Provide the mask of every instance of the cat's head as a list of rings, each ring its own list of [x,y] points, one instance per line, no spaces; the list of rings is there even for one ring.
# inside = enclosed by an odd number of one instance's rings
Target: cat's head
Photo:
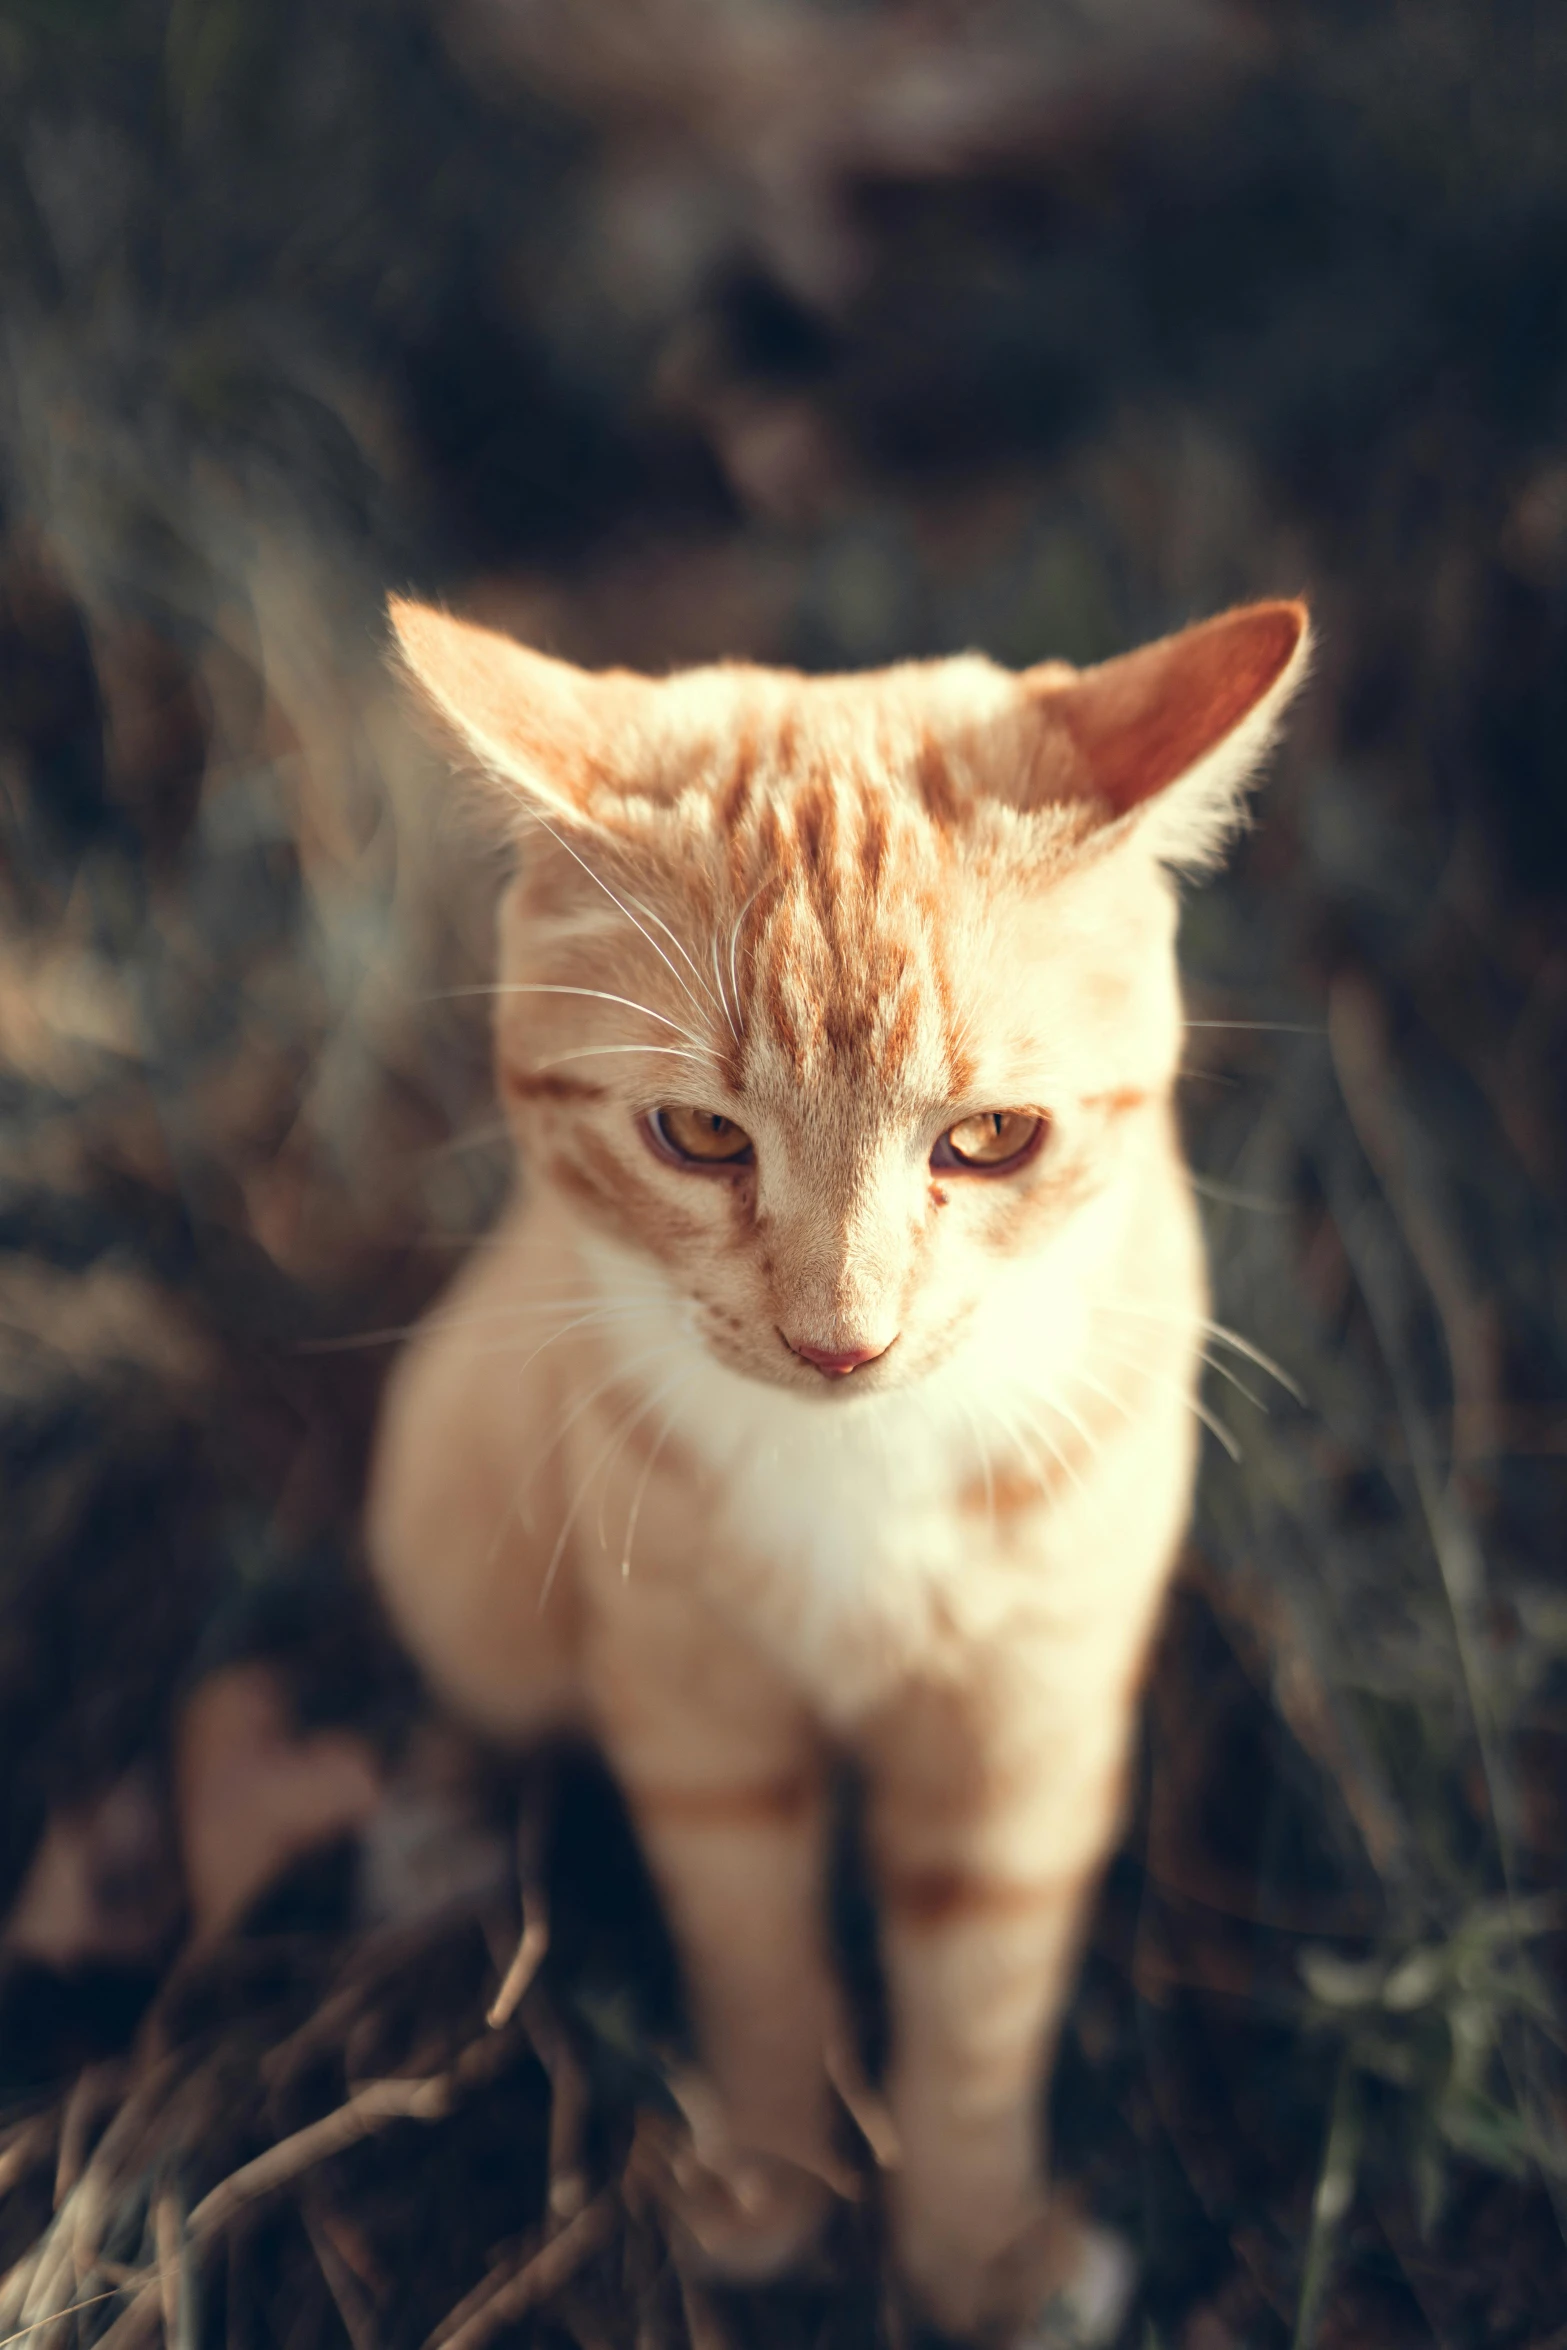
[[[1014,675],[975,655],[823,679],[732,663],[662,678],[586,672],[431,609],[396,601],[391,614],[408,669],[480,769],[518,836],[519,870],[502,907],[496,1024],[497,1077],[530,1177],[680,1300],[712,1356],[748,1377],[821,1397],[909,1386],[973,1343],[998,1295],[1025,1270],[1081,1262],[1112,1198],[1165,1120],[1181,1039],[1170,868],[1215,862],[1305,662],[1309,624],[1298,602],[1251,605],[1086,672],[1055,663]]]

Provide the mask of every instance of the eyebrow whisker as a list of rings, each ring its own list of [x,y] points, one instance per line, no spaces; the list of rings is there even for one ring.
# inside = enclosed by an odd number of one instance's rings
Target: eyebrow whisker
[[[759,884],[751,893],[737,915],[731,931],[728,958],[732,993],[737,1012],[742,1008],[736,961],[738,940],[746,917],[760,896],[762,884]]]
[[[714,977],[717,984],[726,1020],[732,1036],[737,1046],[741,1041],[740,1033],[730,1006],[719,964],[718,943],[715,933],[711,941],[711,948]]]
[[[603,892],[653,949],[687,997],[700,1012],[703,1008],[701,1002],[668,956],[628,905],[569,841],[535,809],[532,818]],[[695,973],[696,969],[686,949],[659,916],[633,898],[634,903],[665,931]]]
[[[499,982],[486,985],[476,985],[445,991],[442,999],[523,995],[556,995],[595,1000],[627,1008],[644,1015],[681,1035],[694,1045],[700,1046],[700,1040],[682,1023],[641,1002],[607,991],[571,985],[534,982]]]
[[[683,1048],[649,1044],[626,1043],[582,1047],[563,1053],[536,1065],[532,1071],[524,1074],[541,1075],[579,1058],[598,1057],[624,1053],[640,1053],[679,1058],[705,1071],[711,1072],[712,1056],[704,1051],[700,1053]]]
[[[712,994],[698,965],[685,944],[662,917],[644,901],[628,891],[629,903],[659,927],[684,960],[711,1003]]]

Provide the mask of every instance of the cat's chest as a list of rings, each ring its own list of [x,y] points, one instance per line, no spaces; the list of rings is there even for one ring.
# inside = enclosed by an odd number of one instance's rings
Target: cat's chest
[[[900,1674],[915,1669],[939,1650],[995,1636],[1018,1593],[1018,1567],[996,1536],[995,1521],[972,1508],[976,1470],[963,1435],[917,1413],[833,1417],[823,1410],[818,1426],[745,1424],[724,1428],[721,1415],[710,1414],[701,1435],[709,1470],[698,1571],[709,1602],[773,1655],[825,1715],[847,1723]]]
[[[716,1485],[716,1513],[727,1536],[820,1584],[847,1607],[867,1600],[876,1587],[901,1570],[939,1572],[955,1553],[957,1528],[954,1500],[961,1476],[960,1464],[939,1441],[922,1449],[893,1444],[867,1429],[813,1446],[782,1440],[747,1445],[722,1465]]]

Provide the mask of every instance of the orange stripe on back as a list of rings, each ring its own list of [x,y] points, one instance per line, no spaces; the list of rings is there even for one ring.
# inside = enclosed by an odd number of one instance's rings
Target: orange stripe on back
[[[864,827],[858,847],[858,863],[870,894],[874,897],[878,890],[889,843],[887,812],[878,799],[867,807]]]
[[[934,734],[928,732],[923,735],[915,763],[915,779],[926,812],[933,822],[942,827],[955,826],[962,813],[963,801],[951,774],[942,744]]]
[[[757,766],[757,748],[752,728],[745,726],[736,744],[730,775],[718,798],[717,813],[720,828],[733,844],[749,805]]]

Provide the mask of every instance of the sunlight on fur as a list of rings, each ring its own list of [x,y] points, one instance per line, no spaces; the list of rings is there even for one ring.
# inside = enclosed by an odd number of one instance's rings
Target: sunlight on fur
[[[1307,661],[1307,616],[1291,601],[1248,606],[1092,670],[1004,671],[975,655],[832,679],[727,665],[656,679],[584,672],[429,609],[393,604],[406,669],[517,846],[517,876],[502,906],[494,1009],[496,1074],[522,1170],[511,1215],[415,1337],[393,1376],[370,1506],[375,1568],[403,1635],[441,1693],[471,1721],[510,1741],[578,1727],[597,1739],[626,1792],[681,1951],[697,2031],[747,2193],[686,2218],[719,2273],[774,2274],[809,2249],[840,2175],[828,2054],[842,2031],[822,1922],[824,1775],[834,1754],[862,1769],[895,2032],[888,2094],[902,2156],[886,2183],[902,2268],[917,2305],[952,2331],[1006,2337],[1104,2263],[1104,2248],[1047,2195],[1039,2125],[1044,2080],[1096,1878],[1116,1834],[1141,1667],[1190,1506],[1208,1322],[1198,1232],[1171,1104],[1182,1039],[1173,872],[1215,862]]]

